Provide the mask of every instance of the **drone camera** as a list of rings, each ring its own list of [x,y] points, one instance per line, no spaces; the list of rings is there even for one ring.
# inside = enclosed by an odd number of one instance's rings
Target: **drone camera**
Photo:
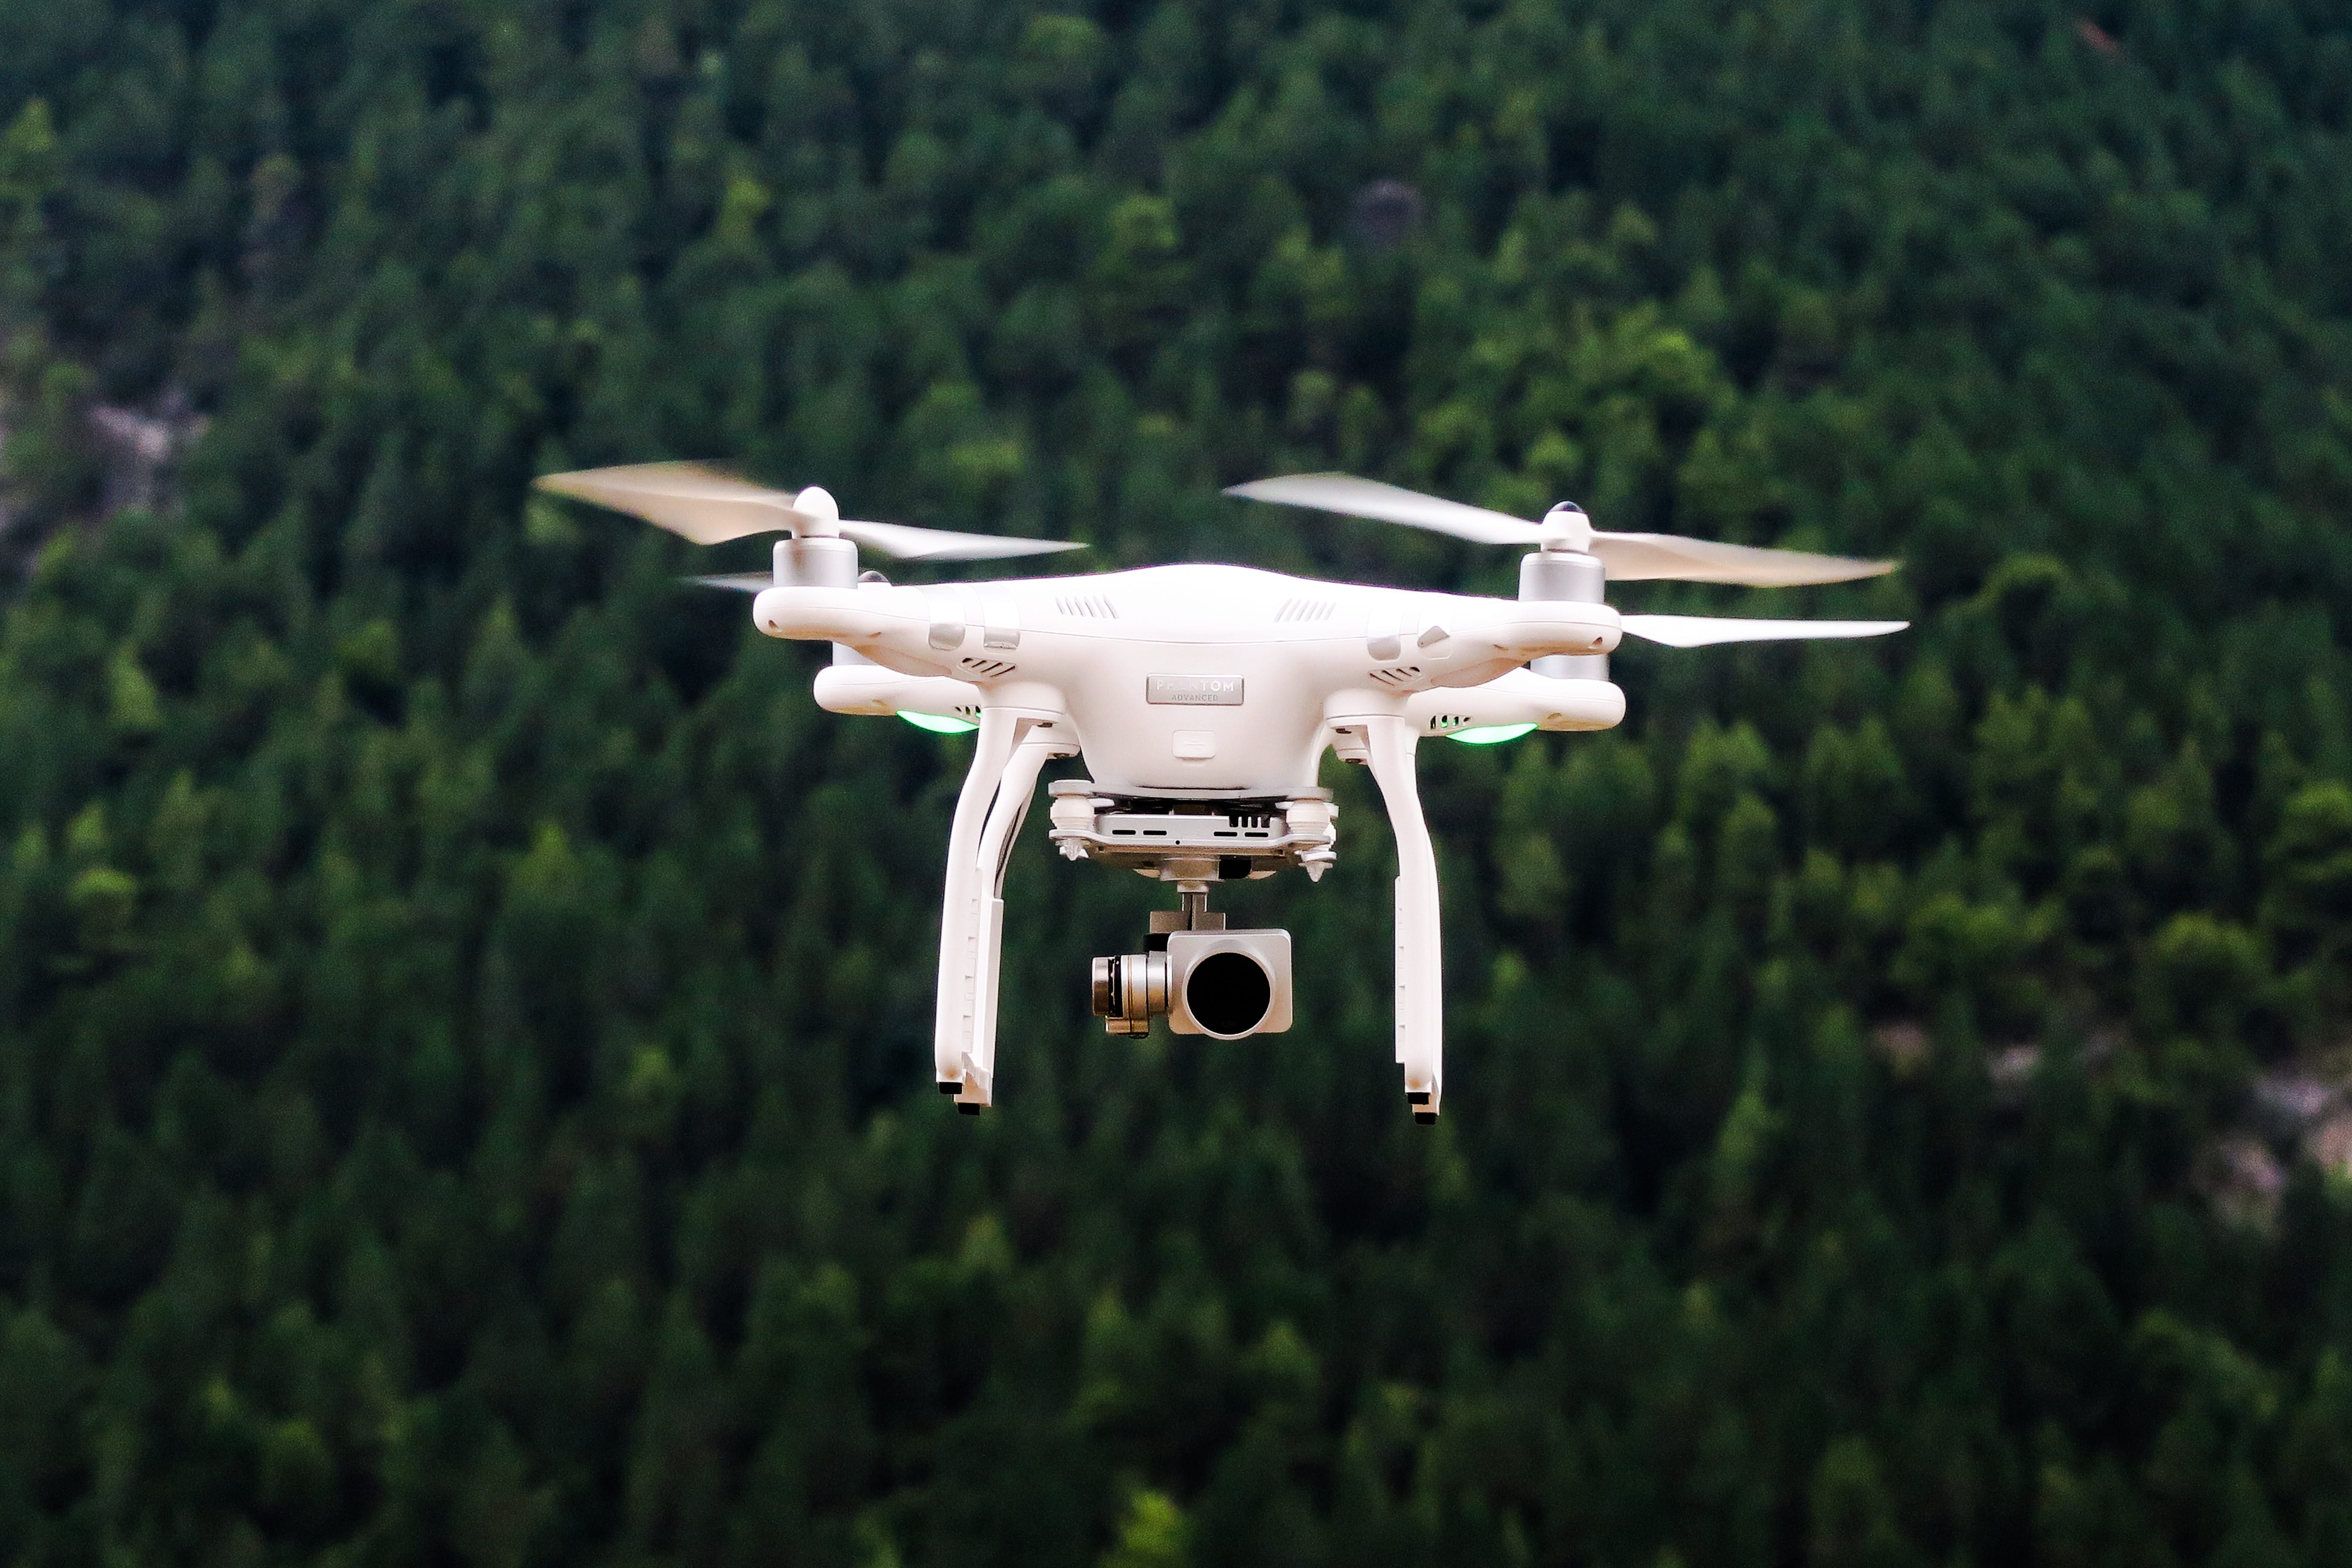
[[[1288,1030],[1294,1015],[1290,937],[1286,930],[1194,930],[1167,933],[1165,950],[1093,960],[1093,1009],[1112,1035],[1148,1034],[1152,1017],[1166,1016],[1173,1032],[1229,1039]]]

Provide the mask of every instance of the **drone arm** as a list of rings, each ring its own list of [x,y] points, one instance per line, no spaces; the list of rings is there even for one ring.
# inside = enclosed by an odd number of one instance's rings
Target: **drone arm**
[[[753,600],[753,622],[760,630],[772,637],[797,640],[828,641],[843,645],[888,668],[917,677],[951,676],[965,633],[963,625],[934,621],[922,594],[913,589],[881,586],[864,588],[791,585],[766,589]]]
[[[1381,791],[1396,842],[1400,870],[1395,886],[1395,1057],[1403,1068],[1404,1089],[1417,1116],[1434,1117],[1441,1106],[1443,1068],[1443,965],[1439,883],[1433,847],[1418,796],[1414,758],[1417,737],[1412,721],[1400,716],[1376,715],[1364,720],[1370,766]]]
[[[1585,655],[1608,652],[1616,647],[1622,631],[1617,613],[1605,604],[1455,601],[1437,613],[1454,616],[1457,624],[1429,628],[1423,633],[1429,654],[1449,656],[1449,663],[1465,668],[1496,660],[1515,667],[1536,658],[1559,654]]]

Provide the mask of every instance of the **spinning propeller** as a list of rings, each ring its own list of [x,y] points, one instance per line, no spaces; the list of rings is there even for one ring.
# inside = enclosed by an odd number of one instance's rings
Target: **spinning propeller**
[[[1883,575],[1895,563],[1725,543],[1665,534],[1596,531],[1582,510],[1570,502],[1555,506],[1539,523],[1349,475],[1327,473],[1272,478],[1230,488],[1227,495],[1402,524],[1482,543],[1538,546],[1549,556],[1587,557],[1612,580],[1675,580],[1761,586],[1821,584]],[[1689,647],[1730,642],[1870,637],[1902,630],[1908,623],[1748,619],[1655,615],[1622,616],[1623,631],[1670,647]]]
[[[957,532],[895,523],[841,518],[832,495],[817,487],[789,492],[768,489],[709,466],[689,462],[668,462],[608,468],[545,476],[534,482],[540,489],[631,514],[699,544],[710,545],[764,532],[782,531],[798,538],[840,537],[886,555],[909,560],[963,561],[1013,557],[1083,548],[1079,543]],[[772,585],[769,573],[697,578],[710,585],[757,591]]]

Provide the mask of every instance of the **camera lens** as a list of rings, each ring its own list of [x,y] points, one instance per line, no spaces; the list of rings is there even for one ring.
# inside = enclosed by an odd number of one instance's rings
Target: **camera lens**
[[[1265,1018],[1273,997],[1267,971],[1254,958],[1242,952],[1228,951],[1210,954],[1192,966],[1185,983],[1185,1003],[1193,1019],[1210,1034],[1231,1037],[1247,1034]]]

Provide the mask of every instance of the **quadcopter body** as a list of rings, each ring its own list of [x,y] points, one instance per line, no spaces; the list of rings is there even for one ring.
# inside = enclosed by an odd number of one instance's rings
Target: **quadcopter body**
[[[1178,1031],[1230,1038],[1287,1028],[1292,1014],[1286,932],[1228,931],[1206,904],[1213,885],[1298,868],[1318,880],[1337,856],[1336,806],[1316,780],[1326,750],[1372,772],[1391,819],[1400,864],[1395,890],[1396,1056],[1414,1117],[1433,1121],[1443,1099],[1443,1009],[1437,863],[1415,786],[1414,751],[1421,739],[1609,729],[1624,715],[1623,693],[1607,679],[1607,656],[1627,634],[1681,647],[1732,641],[1875,636],[1903,624],[1622,615],[1602,599],[1609,578],[1662,577],[1765,584],[1839,581],[1887,570],[1879,563],[1654,535],[1600,533],[1574,506],[1557,507],[1538,524],[1340,475],[1296,476],[1237,488],[1234,495],[1369,516],[1496,543],[1529,543],[1516,600],[1330,583],[1225,564],[1168,565],[1095,574],[899,586],[858,568],[857,545],[911,559],[974,560],[1076,546],[844,520],[826,491],[774,492],[695,465],[659,464],[549,477],[542,488],[636,514],[701,543],[780,531],[770,574],[698,580],[753,592],[752,620],[767,635],[834,645],[814,685],[819,704],[841,714],[902,714],[931,727],[977,731],[950,839],[935,1012],[935,1079],[970,1113],[992,1104],[1004,868],[1046,762],[1081,756],[1089,776],[1053,784],[1049,835],[1059,852],[1176,884],[1181,907],[1155,914],[1144,952],[1094,961],[1094,1005],[1112,1034],[1143,1034],[1161,1016]]]
[[[1546,655],[1603,655],[1619,642],[1619,616],[1605,604],[1525,603],[1330,584],[1227,565],[1172,565],[1097,575],[937,586],[769,587],[754,600],[753,623],[771,636],[831,641],[878,667],[874,676],[843,664],[819,677],[820,705],[853,712],[852,692],[898,709],[908,705],[886,673],[957,680],[971,689],[932,693],[962,711],[1003,708],[1067,721],[1095,780],[1107,793],[1146,799],[1281,796],[1312,785],[1331,736],[1376,717],[1411,719],[1416,733],[1445,733],[1488,717],[1471,692]],[[1555,728],[1605,728],[1622,714],[1622,700],[1607,681],[1578,681],[1538,691],[1555,709],[1542,716]]]

